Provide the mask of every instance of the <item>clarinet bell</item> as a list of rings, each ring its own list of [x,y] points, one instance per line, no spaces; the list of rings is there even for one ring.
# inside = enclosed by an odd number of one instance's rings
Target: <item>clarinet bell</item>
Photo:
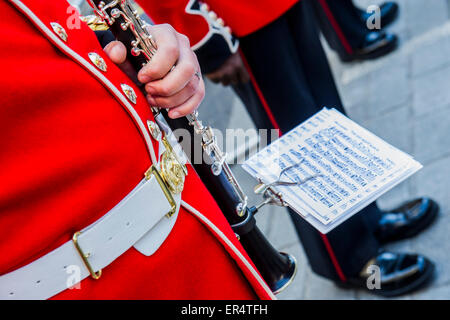
[[[281,292],[291,284],[295,277],[297,272],[298,266],[296,259],[293,255],[283,252],[279,252],[283,261],[283,265],[284,271],[278,279],[274,279],[272,284],[269,285],[274,294],[277,294]]]
[[[258,207],[252,207],[247,210],[246,218],[241,222],[232,226],[233,231],[240,236],[240,241],[246,250],[267,284],[274,294],[276,294],[282,291],[291,284],[297,272],[297,262],[294,256],[283,252],[276,250],[256,225],[254,214],[258,211]]]

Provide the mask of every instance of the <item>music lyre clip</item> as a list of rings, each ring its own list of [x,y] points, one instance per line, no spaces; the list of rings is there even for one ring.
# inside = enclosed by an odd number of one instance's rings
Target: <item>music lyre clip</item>
[[[258,210],[266,204],[282,206],[284,207],[288,206],[287,202],[283,198],[281,192],[277,192],[273,187],[280,186],[300,186],[312,180],[324,176],[321,174],[316,174],[299,181],[294,182],[292,181],[282,181],[282,176],[292,169],[300,165],[304,161],[304,157],[303,159],[296,163],[281,170],[281,171],[277,180],[271,183],[267,184],[263,183],[259,178],[260,183],[254,187],[254,192],[257,194],[261,194],[265,200],[261,203],[254,207]]]

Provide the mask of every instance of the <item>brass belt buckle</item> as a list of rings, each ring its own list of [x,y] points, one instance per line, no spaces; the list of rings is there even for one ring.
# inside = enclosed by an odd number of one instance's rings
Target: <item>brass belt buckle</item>
[[[173,194],[180,194],[184,187],[185,177],[187,174],[187,169],[185,165],[180,162],[166,137],[162,137],[162,141],[166,149],[161,156],[160,166],[160,170],[153,164],[145,174],[145,178],[148,180],[154,175],[161,187],[167,199],[172,207],[167,216],[170,217],[176,212],[176,203],[173,197]]]
[[[169,187],[164,178],[160,172],[155,165],[153,165],[146,171],[145,175],[145,179],[150,181],[151,176],[154,175],[162,190],[168,201],[171,206],[171,208],[169,212],[165,215],[169,218],[175,214],[177,206],[176,202],[173,197],[172,193]]]
[[[145,179],[150,180],[152,175],[154,175],[169,203],[171,207],[170,211],[165,215],[170,218],[175,214],[177,207],[173,194],[177,194],[181,193],[184,187],[185,177],[187,174],[187,167],[179,161],[172,147],[165,136],[162,139],[166,149],[162,155],[160,163],[161,171],[153,164],[145,173]],[[82,259],[92,278],[98,280],[102,274],[102,270],[95,272],[88,260],[90,253],[85,253],[80,246],[78,242],[78,238],[81,233],[80,231],[74,233],[72,240],[77,251]]]
[[[152,165],[149,170],[145,173],[145,179],[150,181],[151,176],[154,175],[168,201],[171,206],[170,211],[165,215],[169,218],[175,214],[177,206],[176,202],[173,197],[172,193],[167,184],[165,180],[155,165]],[[95,272],[88,260],[90,253],[85,253],[82,249],[78,242],[78,238],[81,233],[80,231],[74,233],[72,240],[77,251],[84,263],[90,274],[93,279],[97,280],[101,277],[102,273],[101,269]]]
[[[162,141],[166,149],[161,156],[160,166],[160,170],[154,165],[151,166],[149,170],[145,173],[145,177],[148,181],[151,177],[151,174],[155,176],[172,208],[171,211],[166,216],[171,217],[176,211],[176,203],[173,197],[173,194],[180,194],[184,187],[185,178],[187,174],[187,169],[185,165],[180,162],[173,149],[166,137],[162,137]]]

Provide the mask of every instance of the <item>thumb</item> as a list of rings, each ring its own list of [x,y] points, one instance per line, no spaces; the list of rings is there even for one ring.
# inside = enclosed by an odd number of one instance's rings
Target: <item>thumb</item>
[[[117,64],[121,64],[125,62],[127,55],[126,48],[122,42],[118,41],[111,41],[104,49],[105,52],[112,61]]]

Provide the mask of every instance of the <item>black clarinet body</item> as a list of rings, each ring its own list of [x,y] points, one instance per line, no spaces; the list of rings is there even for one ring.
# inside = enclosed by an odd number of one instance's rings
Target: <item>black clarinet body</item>
[[[296,273],[297,263],[291,255],[279,252],[274,248],[256,225],[254,215],[257,211],[256,207],[248,207],[246,198],[225,160],[225,155],[220,151],[215,143],[215,138],[211,128],[203,127],[196,114],[176,119],[172,119],[167,116],[167,112],[154,109],[156,113],[160,112],[182,146],[185,153],[203,182],[216,201],[241,243],[263,278],[274,293],[279,292],[290,284]],[[137,72],[147,63],[150,63],[152,55],[156,52],[156,46],[147,31],[145,24],[138,15],[129,0],[88,0],[97,15],[107,24],[117,40],[123,42],[127,49],[127,58],[132,64]],[[177,129],[187,130],[191,139],[190,143],[183,143],[182,136],[177,135]],[[194,155],[199,145],[202,153],[201,161],[194,161]]]

